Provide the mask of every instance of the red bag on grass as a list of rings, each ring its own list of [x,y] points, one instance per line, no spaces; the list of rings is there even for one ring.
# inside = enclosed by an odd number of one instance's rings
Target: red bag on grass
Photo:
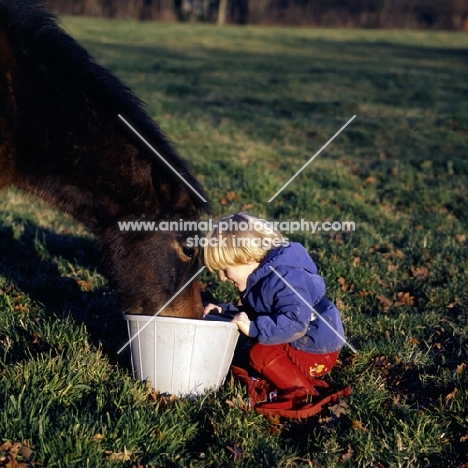
[[[302,392],[294,391],[287,393],[280,394],[274,389],[269,384],[265,379],[260,378],[256,378],[249,376],[247,371],[240,367],[235,366],[231,366],[231,370],[235,378],[246,385],[249,393],[249,405],[260,414],[277,414],[284,417],[295,419],[302,419],[310,417],[322,411],[327,404],[336,402],[341,397],[349,396],[351,392],[351,387],[349,386],[337,391],[333,391],[329,384],[325,380],[313,379],[310,380],[314,391],[308,390],[308,394],[306,397]]]

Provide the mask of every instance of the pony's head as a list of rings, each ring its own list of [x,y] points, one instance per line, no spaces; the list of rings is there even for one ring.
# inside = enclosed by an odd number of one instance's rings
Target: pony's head
[[[194,220],[209,209],[202,187],[145,110],[139,99],[111,73],[94,61],[87,51],[57,25],[56,20],[33,0],[0,0],[0,170],[0,186],[16,185],[62,209],[87,226],[99,239],[109,278],[115,288],[123,313],[155,315],[163,306],[162,315],[198,318],[203,317],[199,283],[195,273],[199,270],[199,251],[186,245],[187,236],[195,234],[177,230],[128,232],[120,229],[119,221]],[[133,127],[123,123],[122,115]]]
[[[201,267],[199,259],[199,247],[189,247],[186,239],[195,233],[165,232],[124,232],[103,237],[102,246],[108,271],[118,297],[120,306],[124,313],[135,314],[152,315],[160,312],[161,315],[191,318],[203,318],[203,310],[200,297],[201,287],[197,274]]]

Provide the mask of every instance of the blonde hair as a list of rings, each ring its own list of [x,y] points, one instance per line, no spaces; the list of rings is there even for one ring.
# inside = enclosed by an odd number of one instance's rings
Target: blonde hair
[[[279,231],[273,227],[273,224],[263,219],[257,218],[245,213],[237,213],[220,219],[206,237],[206,241],[203,253],[204,257],[204,262],[208,270],[212,272],[223,269],[227,266],[234,266],[246,264],[252,261],[260,263],[265,257],[269,251],[284,244],[285,239]]]

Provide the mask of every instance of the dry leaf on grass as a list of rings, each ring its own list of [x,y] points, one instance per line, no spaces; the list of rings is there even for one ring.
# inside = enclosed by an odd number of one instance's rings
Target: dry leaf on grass
[[[393,303],[392,301],[383,295],[379,295],[378,297],[377,295],[377,300],[385,307],[390,307]]]
[[[329,407],[330,411],[332,412],[332,414],[339,418],[342,414],[343,415],[347,414],[348,409],[348,405],[345,400],[340,400],[334,405]]]
[[[42,344],[43,344],[41,335],[37,332],[33,333],[33,339],[32,344],[38,346],[42,346]]]
[[[104,438],[104,436],[100,433],[98,433],[94,435],[91,440],[94,442],[99,442],[103,440]]]
[[[354,287],[354,285],[348,285],[345,278],[343,277],[339,277],[338,280],[337,280],[341,287],[342,291],[349,292],[353,291]]]
[[[352,429],[356,430],[360,430],[365,432],[369,432],[369,430],[365,427],[364,426],[361,421],[357,420],[354,420],[352,424]]]
[[[122,452],[116,452],[106,451],[106,454],[109,455],[109,460],[113,461],[117,461],[126,462],[130,460],[132,453],[125,448],[127,447],[124,447],[124,451]]]
[[[347,450],[340,458],[341,461],[344,462],[348,461],[353,457],[354,453],[354,451],[351,445],[352,444],[348,444]]]
[[[148,384],[148,399],[152,400],[158,404],[159,408],[163,409],[172,408],[174,404],[179,398],[175,395],[171,394],[171,395],[162,394],[156,391],[152,388],[151,384]]]
[[[82,280],[77,280],[76,282],[81,291],[85,292],[89,292],[92,291],[93,288],[92,283],[89,279],[88,281]]]
[[[233,453],[234,457],[234,461],[235,463],[239,461],[242,457],[244,453],[243,449],[241,445],[242,444],[236,443],[232,445],[226,445],[226,449]]]
[[[14,442],[6,441],[0,445],[0,468],[26,468],[30,466],[30,462],[32,457],[33,451],[29,446],[25,440],[24,444],[18,442]],[[19,455],[21,461],[16,460]]]
[[[358,294],[361,297],[366,297],[372,295],[372,292],[368,290],[361,290],[363,291],[359,291]]]
[[[348,286],[344,277],[339,277],[337,281],[340,284],[341,288],[343,291],[347,291]]]
[[[382,286],[387,286],[387,283],[383,280],[376,274],[373,275],[373,276],[376,280],[379,285]]]
[[[264,416],[268,421],[270,425],[269,429],[272,434],[280,434],[283,427],[283,425],[281,421],[280,415],[276,413],[266,413]]]
[[[222,205],[226,205],[233,202],[237,200],[238,198],[237,194],[233,191],[228,191],[222,199],[221,198],[220,204]]]
[[[411,296],[409,292],[399,292],[396,299],[395,306],[401,306],[406,305],[413,306],[414,304],[414,296]]]
[[[373,185],[377,183],[378,183],[378,179],[374,176],[369,176],[364,180],[364,184],[367,185]]]
[[[448,394],[447,394],[445,398],[445,402],[446,404],[450,404],[455,399],[456,393],[457,395],[458,389],[456,388],[454,388],[454,390]]]
[[[428,277],[429,275],[429,269],[425,267],[410,267],[411,274],[413,278],[418,279],[424,279]]]
[[[339,298],[338,297],[335,301],[335,304],[338,309],[338,310],[343,311],[346,309],[346,306],[344,302]]]
[[[433,343],[435,344],[433,345],[436,350],[440,352],[444,352],[445,350],[444,346],[439,342],[435,342],[437,343]]]
[[[24,460],[29,462],[30,461],[32,457],[33,451],[31,448],[25,445],[23,445],[20,450],[19,453],[19,454]]]
[[[464,243],[466,241],[467,237],[465,234],[459,234],[455,235],[456,240],[460,243]]]

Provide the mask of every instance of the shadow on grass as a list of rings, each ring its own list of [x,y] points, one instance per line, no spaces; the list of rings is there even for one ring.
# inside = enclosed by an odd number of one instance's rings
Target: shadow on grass
[[[226,104],[236,102],[240,105],[251,105],[258,111],[259,107],[270,113],[272,101],[277,104],[284,99],[284,78],[297,79],[296,84],[313,84],[314,80],[325,91],[324,79],[331,84],[349,84],[356,89],[364,87],[367,100],[379,101],[382,97],[380,91],[381,83],[387,81],[407,96],[409,88],[428,90],[428,86],[435,91],[441,85],[450,87],[466,96],[466,88],[458,77],[460,72],[454,64],[464,66],[468,57],[468,50],[460,48],[429,47],[380,41],[370,42],[354,40],[334,40],[300,37],[284,42],[280,34],[271,40],[289,48],[275,51],[274,58],[255,49],[245,50],[247,42],[241,45],[238,50],[226,50],[221,47],[199,47],[195,49],[189,45],[185,51],[167,46],[120,43],[105,44],[91,41],[84,41],[99,61],[123,79],[140,77],[135,86],[140,90],[146,89],[160,91],[169,99],[191,97],[186,108],[193,108],[197,103]],[[288,95],[287,103],[292,106],[301,103],[300,95]],[[338,94],[335,102],[326,99],[336,112],[337,103],[350,98]],[[310,112],[310,95],[303,106],[292,110]],[[155,75],[155,81],[141,80],[141,74]],[[305,46],[308,52],[306,56],[295,54],[293,50],[304,50]],[[421,98],[421,104],[426,103],[427,97],[425,93]],[[260,82],[255,81],[257,74],[262,76]],[[370,85],[376,85],[375,93]],[[401,78],[395,81],[397,74]],[[429,78],[422,82],[420,78]]]
[[[20,237],[15,236],[11,227],[0,223],[0,275],[12,283],[9,287],[25,293],[36,304],[42,305],[46,317],[70,316],[78,323],[85,325],[92,344],[97,347],[101,345],[104,353],[113,361],[129,367],[127,352],[117,356],[117,350],[127,341],[127,331],[114,295],[106,284],[92,288],[92,281],[101,278],[100,255],[98,243],[94,240],[67,234],[59,234],[31,223],[25,224]]]

